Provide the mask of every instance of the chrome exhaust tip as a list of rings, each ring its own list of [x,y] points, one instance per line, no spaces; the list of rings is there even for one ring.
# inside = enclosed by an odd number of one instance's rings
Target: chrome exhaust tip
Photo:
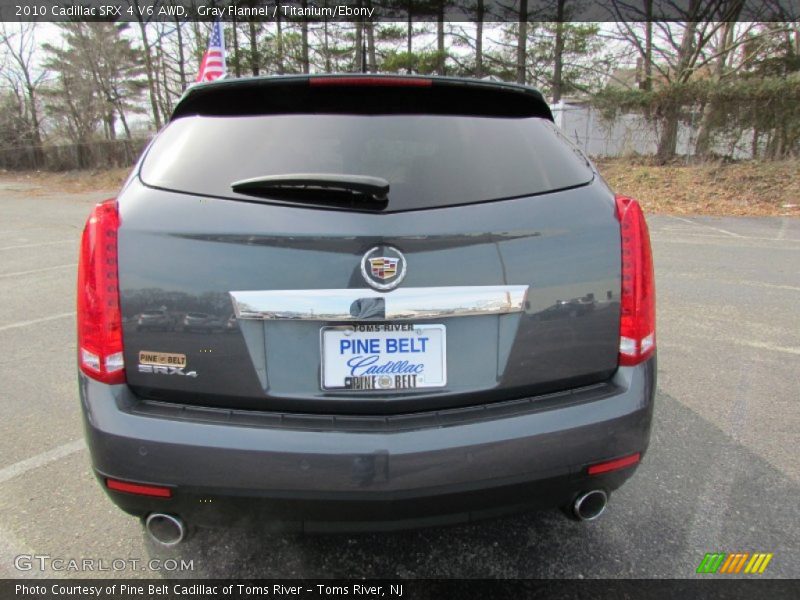
[[[578,520],[585,521],[591,521],[597,519],[605,510],[608,500],[608,496],[606,492],[602,490],[593,490],[582,494],[577,497],[573,505],[573,513]]]
[[[158,544],[165,547],[172,547],[178,545],[185,539],[186,533],[186,529],[182,520],[178,517],[166,514],[158,513],[150,513],[145,520],[145,529],[152,540]]]

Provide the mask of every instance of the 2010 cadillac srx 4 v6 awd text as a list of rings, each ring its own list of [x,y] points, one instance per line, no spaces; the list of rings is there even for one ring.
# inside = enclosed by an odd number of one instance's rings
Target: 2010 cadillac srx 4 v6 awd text
[[[595,519],[605,508],[608,495],[631,476],[649,444],[656,373],[654,279],[648,230],[638,202],[611,192],[589,161],[561,135],[540,92],[528,87],[467,79],[323,75],[233,80],[195,86],[184,95],[167,125],[147,149],[116,199],[95,206],[81,240],[78,290],[78,352],[80,390],[86,433],[96,474],[111,499],[124,510],[143,519],[150,534],[164,544],[179,543],[190,525],[279,526],[307,530],[402,528],[463,521],[531,507],[564,507],[576,519]]]

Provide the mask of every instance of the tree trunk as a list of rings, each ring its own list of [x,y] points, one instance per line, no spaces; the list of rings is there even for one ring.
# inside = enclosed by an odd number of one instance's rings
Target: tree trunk
[[[484,4],[484,0],[478,0],[477,4],[476,19],[476,52],[475,77],[479,78],[483,77],[483,26],[485,9]]]
[[[155,60],[153,64],[153,76],[155,84],[156,97],[157,101],[157,106],[161,113],[162,121],[165,122],[169,119],[169,114],[166,108],[166,103],[164,99],[166,95],[166,90],[162,94],[162,79],[159,72],[163,67],[163,60],[160,37],[155,47]]]
[[[714,119],[719,109],[717,103],[712,100],[707,102],[704,108],[695,148],[695,154],[703,158],[708,157],[711,151],[712,139],[711,130]],[[717,58],[714,66],[713,79],[715,83],[720,82],[724,74],[731,47],[733,43],[733,36],[735,23],[731,22],[726,22],[722,29],[720,54]]]
[[[251,18],[249,21],[249,35],[250,55],[251,69],[252,75],[257,76],[260,74],[260,58],[259,54],[256,24],[255,20]]]
[[[407,57],[408,61],[407,70],[408,74],[412,73],[412,56],[413,48],[412,44],[413,34],[412,5],[410,1],[407,6],[408,13],[407,24]]]
[[[553,104],[557,103],[561,100],[562,92],[562,79],[563,63],[564,41],[564,10],[565,0],[558,0],[557,9],[557,20],[556,25],[554,53],[554,66],[552,86]]]
[[[171,111],[171,94],[168,85],[168,78],[166,64],[163,53],[163,48],[159,39],[157,49],[158,63],[159,89],[159,103],[165,123],[169,118]]]
[[[205,49],[202,42],[201,27],[200,29],[201,22],[197,20],[193,20],[192,24],[194,36],[194,58],[195,64],[199,65],[202,59]]]
[[[176,15],[175,21],[177,34],[178,53],[179,61],[179,74],[181,85],[181,91],[183,92],[187,86],[187,81],[185,69],[185,58],[183,44],[182,23]],[[130,135],[128,135],[129,139]]]
[[[674,157],[676,152],[680,112],[680,107],[677,98],[666,98],[667,105],[662,112],[662,130],[657,147],[657,159],[659,163],[664,164]],[[686,22],[685,28],[678,54],[678,62],[676,80],[678,84],[686,83],[692,72],[690,62],[692,53],[694,49],[694,38],[697,22]],[[700,0],[693,0],[694,4]]]
[[[527,0],[521,0],[519,12],[519,24],[516,64],[516,83],[525,84],[527,79],[526,61],[527,55],[527,29],[528,7]]]
[[[328,19],[324,17],[323,22],[323,41],[324,63],[326,73],[332,73],[332,68],[329,44],[329,26]]]
[[[121,107],[118,107],[117,110],[118,113],[125,132],[126,137],[129,141],[131,138],[131,132],[125,116],[124,111]]]
[[[446,73],[445,56],[445,43],[444,20],[444,0],[438,0],[437,5],[437,74],[443,77]]]
[[[679,108],[671,103],[664,111],[662,122],[662,128],[657,147],[656,157],[659,164],[663,164],[667,162],[675,156],[676,151],[679,122]]]
[[[374,23],[370,21],[366,23],[367,42],[368,54],[368,66],[367,70],[374,73],[377,69],[376,50],[374,30]],[[368,2],[368,7],[371,7],[371,2]]]
[[[42,147],[41,126],[38,114],[36,94],[27,69],[24,74],[26,82],[27,94],[31,119],[32,139],[34,147],[33,152],[35,167],[39,167],[44,165],[44,156]]]
[[[365,72],[364,39],[363,31],[364,29],[363,19],[361,19],[356,22],[356,26],[354,46],[354,54],[353,71],[358,73]]]
[[[151,107],[155,127],[157,130],[161,129],[162,123],[158,102],[156,87],[153,70],[153,63],[151,53],[151,48],[147,34],[146,25],[138,13],[138,2],[136,2],[137,12],[137,20],[139,24],[144,52],[146,74]]]
[[[308,33],[308,19],[304,16],[301,20],[301,66],[303,74],[308,74],[310,71],[309,52]],[[307,0],[302,0],[301,4],[303,9],[307,9],[308,4]]]
[[[234,11],[232,19],[232,37],[234,65],[235,78],[241,78],[241,67],[239,47],[237,20]]]
[[[708,101],[703,104],[701,121],[698,130],[698,134],[695,143],[695,157],[708,158],[711,150],[711,121],[715,112],[715,107],[713,101]]]
[[[280,15],[280,11],[276,11],[276,38],[277,68],[277,72],[281,75],[285,73],[284,60],[284,53],[283,42],[282,25]]]
[[[640,88],[649,92],[652,88],[652,8],[653,0],[645,0],[645,11],[646,15],[645,32],[645,49],[643,59],[643,67],[644,75],[643,80],[640,84]]]

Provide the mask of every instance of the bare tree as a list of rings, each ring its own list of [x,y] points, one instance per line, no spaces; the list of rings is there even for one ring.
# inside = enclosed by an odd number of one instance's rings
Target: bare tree
[[[367,69],[370,72],[376,72],[377,70],[376,50],[375,37],[375,24],[370,20],[365,23],[365,26],[367,38],[368,62]],[[365,0],[368,8],[372,6],[372,0]]]
[[[20,90],[22,114],[29,126],[30,139],[34,148],[34,162],[38,165],[43,164],[41,121],[39,113],[38,100],[39,89],[46,78],[47,72],[43,70],[34,73],[34,55],[36,47],[35,33],[36,23],[19,23],[12,29],[11,25],[3,22],[0,31],[0,43],[5,47],[5,51],[9,59],[2,70],[2,74],[14,90]]]
[[[714,62],[711,75],[711,81],[717,84],[724,78],[727,66],[732,56],[731,49],[733,45],[736,22],[726,22],[716,36],[717,42],[713,52],[718,55]],[[711,123],[714,118],[717,107],[713,101],[705,104],[695,147],[695,154],[701,156],[707,156],[711,148]]]
[[[238,25],[238,21],[234,10],[231,26],[231,34],[233,49],[233,59],[234,73],[235,77],[240,78],[242,74],[240,53],[239,48]]]
[[[528,26],[528,5],[527,0],[520,0],[518,26],[516,64],[516,83],[525,84],[527,79],[527,70],[526,66],[527,50]]]
[[[365,72],[366,63],[364,33],[364,23],[363,18],[358,20],[355,24],[354,55],[353,70],[356,72]]]
[[[250,49],[250,63],[252,75],[257,76],[260,74],[260,67],[261,59],[258,44],[258,39],[260,31],[260,24],[255,19],[251,18],[248,22],[248,37]]]
[[[152,115],[156,129],[160,129],[162,125],[158,96],[158,80],[154,69],[152,49],[149,39],[147,25],[157,11],[158,5],[161,3],[156,0],[155,4],[148,5],[140,3],[140,0],[128,0],[129,6],[133,9],[134,17],[139,26],[144,55],[146,75],[147,79]],[[152,12],[149,11],[149,7],[153,8]]]
[[[300,18],[301,36],[301,64],[302,72],[306,74],[310,73],[309,46],[309,30],[308,19],[304,16]],[[305,12],[308,6],[308,0],[301,0],[301,5]]]
[[[407,72],[412,73],[413,39],[414,35],[413,20],[413,5],[411,0],[408,0],[407,9],[407,30],[406,34],[407,38],[406,40],[407,46],[408,63]]]
[[[285,74],[285,52],[281,16],[281,11],[276,11],[276,36],[275,36],[277,71],[278,74]]]
[[[445,0],[436,0],[435,9],[436,7],[437,29],[436,37],[437,41],[437,65],[436,69],[438,75],[446,75],[446,60],[445,37],[445,29],[444,25],[445,19]]]
[[[475,77],[479,78],[483,77],[483,32],[485,12],[484,0],[477,0],[476,15],[475,51]]]
[[[553,103],[557,103],[561,100],[562,92],[562,77],[563,65],[564,43],[564,28],[565,6],[566,0],[557,0],[557,11],[555,27],[554,62],[552,85],[552,93]]]
[[[658,110],[661,129],[657,146],[657,157],[662,163],[674,157],[676,151],[678,127],[681,115],[679,102],[668,94],[668,90],[678,90],[719,57],[719,53],[711,48],[711,43],[726,24],[735,21],[742,10],[743,0],[716,0],[709,2],[702,0],[689,0],[686,5],[670,5],[673,10],[678,11],[685,20],[679,22],[657,21],[643,29],[621,18],[623,9],[630,15],[633,8],[620,0],[612,0],[612,7],[619,19],[618,26],[623,38],[636,48],[644,63],[645,89],[655,87],[651,72],[657,72],[658,86],[663,95],[664,100]],[[644,0],[641,14],[652,14],[652,2]],[[740,43],[734,43],[721,52],[728,53]]]
[[[178,60],[177,60],[179,76],[180,80],[181,92],[185,90],[187,86],[187,81],[185,65],[185,58],[183,34],[182,30],[183,26],[183,22],[176,17],[175,21],[177,40]]]

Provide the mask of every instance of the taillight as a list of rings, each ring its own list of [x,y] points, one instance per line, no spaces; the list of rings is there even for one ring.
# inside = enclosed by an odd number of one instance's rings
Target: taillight
[[[619,365],[632,366],[638,364],[650,357],[655,349],[655,288],[652,255],[648,229],[642,209],[637,201],[628,197],[617,195],[616,200],[617,217],[621,226],[622,271],[619,359]]]
[[[85,226],[81,241],[78,271],[77,314],[78,332],[78,357],[80,369],[88,376],[105,383],[116,384],[125,382],[121,315],[119,299],[117,237],[119,225],[119,218],[116,201],[112,199],[95,206]]]

